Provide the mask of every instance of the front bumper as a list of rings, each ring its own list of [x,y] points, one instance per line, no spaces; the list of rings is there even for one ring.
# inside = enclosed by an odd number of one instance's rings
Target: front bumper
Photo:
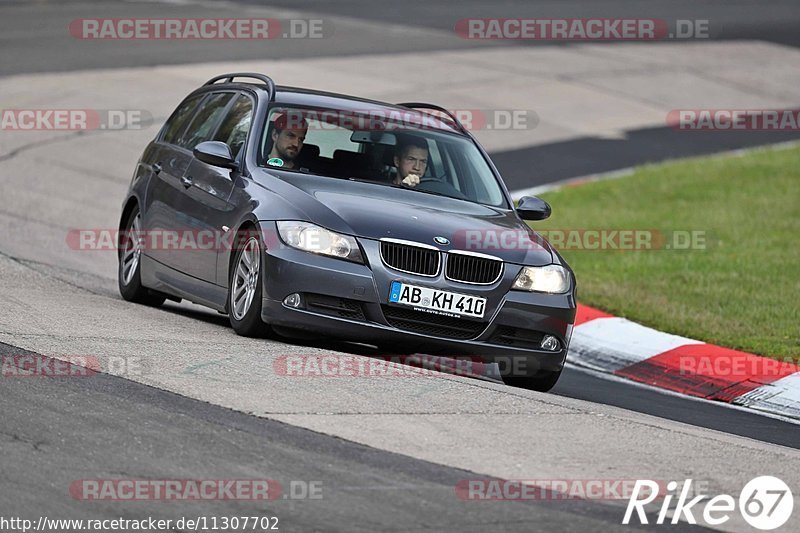
[[[446,280],[442,274],[436,278],[423,277],[394,270],[384,265],[380,258],[378,241],[359,239],[368,266],[300,251],[281,244],[265,250],[265,270],[261,319],[272,325],[287,327],[349,340],[417,351],[451,356],[478,357],[485,362],[498,362],[502,373],[511,370],[514,375],[532,375],[540,371],[558,371],[564,366],[576,310],[574,291],[560,295],[543,294],[508,290],[522,266],[506,264],[502,278],[490,286],[477,286]],[[486,313],[481,321],[436,316],[387,303],[392,280],[462,293],[475,294],[487,298]],[[562,348],[554,352],[538,348],[538,342],[544,334],[556,336]],[[303,297],[302,308],[292,308],[283,304],[284,297],[299,292]]]

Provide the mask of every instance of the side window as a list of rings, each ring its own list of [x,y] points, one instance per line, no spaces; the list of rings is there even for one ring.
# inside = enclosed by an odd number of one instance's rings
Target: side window
[[[197,105],[204,95],[197,95],[183,102],[173,113],[168,120],[164,127],[163,143],[175,144],[184,130],[187,122],[193,115]]]
[[[239,95],[218,130],[213,140],[226,143],[229,147],[233,156],[236,157],[244,144],[251,124],[253,105],[252,99],[244,95]]]
[[[210,139],[216,125],[232,96],[232,93],[219,93],[213,95],[202,103],[202,107],[194,117],[188,127],[181,140],[178,144],[183,147],[191,150],[199,143]]]
[[[361,145],[350,140],[353,131],[327,122],[323,122],[313,117],[314,111],[310,111],[307,119],[308,131],[304,143],[319,147],[319,157],[333,158],[335,151],[341,151],[362,152]],[[305,112],[297,108],[295,109],[276,108],[271,110],[268,120],[268,126],[264,131],[261,145],[263,154],[269,154],[272,147],[272,135],[274,122],[279,115],[289,112],[296,112],[303,116]]]

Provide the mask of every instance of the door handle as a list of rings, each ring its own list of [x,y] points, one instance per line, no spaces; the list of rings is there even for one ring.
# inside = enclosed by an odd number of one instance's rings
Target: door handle
[[[183,176],[185,177],[181,177],[181,182],[186,188],[190,187],[193,183],[193,178],[190,176]]]
[[[153,171],[155,174],[159,174],[162,170],[162,165],[159,163],[155,163],[152,167]]]

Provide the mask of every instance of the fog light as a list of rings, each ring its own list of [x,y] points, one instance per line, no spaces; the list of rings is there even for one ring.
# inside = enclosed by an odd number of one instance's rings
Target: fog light
[[[297,293],[292,293],[283,300],[283,304],[289,307],[296,308],[300,307],[302,303],[301,295]]]
[[[540,344],[541,348],[545,350],[552,351],[556,351],[560,349],[560,344],[557,338],[553,336],[549,335],[545,335],[542,340]]]

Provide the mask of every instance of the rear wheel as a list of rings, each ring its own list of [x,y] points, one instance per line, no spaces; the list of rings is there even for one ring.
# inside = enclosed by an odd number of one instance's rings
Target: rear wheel
[[[228,314],[231,325],[238,335],[252,337],[261,337],[269,333],[270,329],[261,319],[262,299],[263,262],[260,241],[253,231],[245,238],[240,241],[230,274],[228,298]]]
[[[142,286],[141,281],[141,256],[143,248],[143,240],[141,236],[141,216],[138,206],[133,208],[126,222],[124,233],[120,237],[120,243],[118,255],[118,285],[120,293],[125,300],[152,306],[158,306],[164,303],[166,296]]]
[[[533,390],[543,392],[548,392],[555,386],[561,374],[563,369],[556,371],[540,371],[532,376],[503,376],[504,383],[511,386]]]

